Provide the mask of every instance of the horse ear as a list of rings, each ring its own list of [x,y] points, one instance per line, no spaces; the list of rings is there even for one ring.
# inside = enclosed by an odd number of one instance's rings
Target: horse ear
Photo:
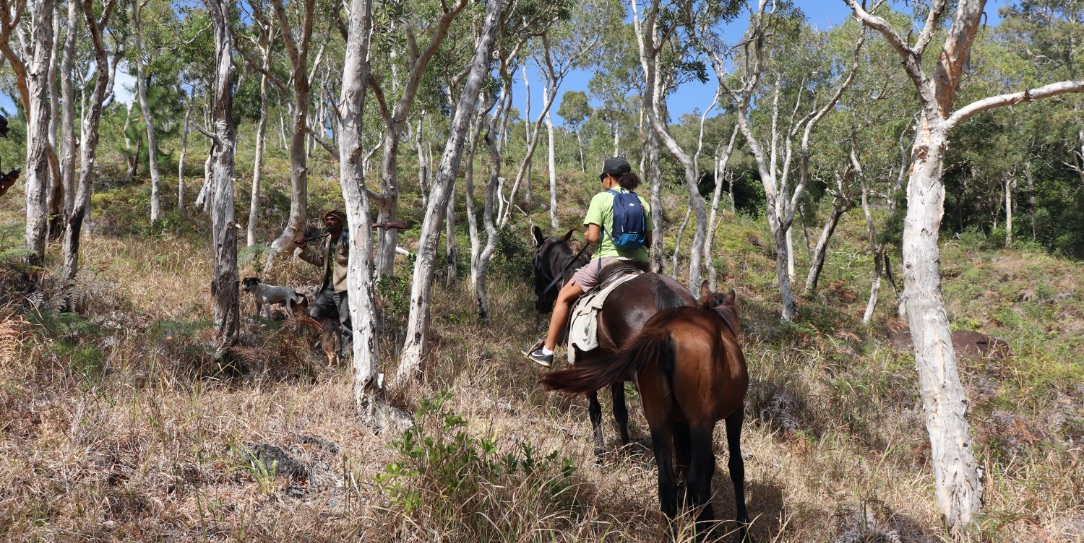
[[[533,235],[538,245],[541,245],[544,241],[544,237],[539,227],[535,226],[532,229]]]
[[[724,303],[731,306],[735,305],[736,299],[736,292],[732,289],[724,296]]]
[[[709,286],[709,281],[705,280],[701,283],[700,292],[700,297],[702,301],[707,301],[711,294]]]
[[[567,242],[571,237],[572,235],[576,230],[576,228],[572,228],[562,237],[563,241]]]

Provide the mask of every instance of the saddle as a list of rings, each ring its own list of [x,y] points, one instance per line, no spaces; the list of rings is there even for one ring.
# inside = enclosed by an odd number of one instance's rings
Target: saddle
[[[647,264],[630,259],[620,259],[609,264],[602,268],[598,285],[581,296],[571,310],[567,335],[567,348],[569,364],[574,364],[576,349],[587,352],[598,347],[597,328],[597,316],[609,294],[620,285],[647,271]]]

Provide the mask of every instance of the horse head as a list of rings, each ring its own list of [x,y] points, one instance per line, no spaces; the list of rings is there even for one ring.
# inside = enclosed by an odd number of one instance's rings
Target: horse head
[[[736,301],[736,293],[732,288],[728,293],[714,292],[710,290],[708,281],[704,281],[701,286],[700,293],[700,300],[702,308],[711,310],[720,315],[729,325],[733,332],[737,333],[738,319],[738,315]]]
[[[536,310],[540,313],[547,313],[551,311],[559,291],[567,279],[566,274],[570,276],[575,269],[569,270],[572,257],[572,251],[569,245],[569,240],[576,229],[571,229],[561,237],[544,237],[540,229],[536,226],[531,229],[536,242],[536,252],[534,258],[534,268],[536,303]]]

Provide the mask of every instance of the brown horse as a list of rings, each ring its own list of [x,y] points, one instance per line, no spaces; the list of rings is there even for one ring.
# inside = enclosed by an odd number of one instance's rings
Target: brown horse
[[[696,510],[697,532],[703,534],[711,529],[714,517],[711,501],[711,481],[716,467],[712,447],[712,435],[716,421],[725,420],[729,454],[729,467],[735,493],[737,516],[742,539],[748,541],[748,517],[744,497],[744,465],[740,448],[740,435],[744,414],[743,405],[748,386],[747,369],[742,351],[737,341],[737,314],[734,291],[727,294],[710,293],[705,282],[701,288],[701,306],[669,309],[658,312],[647,322],[639,333],[614,354],[544,376],[541,383],[549,389],[581,394],[621,380],[635,379],[652,436],[652,445],[658,469],[658,491],[662,511],[672,521],[682,500]],[[679,500],[676,474],[686,470],[686,497]]]
[[[590,364],[593,359],[610,355],[626,344],[654,314],[664,309],[685,306],[695,306],[696,300],[686,288],[669,277],[653,273],[645,273],[615,288],[609,296],[597,318],[598,347],[588,352],[577,351],[577,364]],[[559,290],[581,266],[587,264],[587,259],[574,256],[568,242],[574,230],[570,230],[562,237],[543,237],[541,230],[535,226],[533,233],[537,243],[536,255],[534,259],[536,308],[542,314],[551,310]],[[601,428],[601,409],[596,391],[606,384],[610,386],[613,402],[614,418],[618,424],[622,443],[627,445],[630,440],[627,427],[628,418],[623,382],[615,380],[582,392],[587,395],[589,402],[589,414],[593,429],[596,455],[601,455],[605,449]]]

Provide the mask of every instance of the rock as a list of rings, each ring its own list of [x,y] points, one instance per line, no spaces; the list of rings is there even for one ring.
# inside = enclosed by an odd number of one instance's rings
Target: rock
[[[858,504],[844,504],[833,513],[830,523],[831,543],[920,543],[931,542],[935,539],[921,529],[914,520],[893,511],[880,500],[871,499]]]
[[[296,480],[308,480],[311,475],[309,467],[304,463],[291,457],[285,450],[275,445],[263,444],[257,444],[245,451],[247,458],[250,462],[260,461],[269,469],[274,465],[276,475],[289,477]]]
[[[795,432],[801,429],[800,419],[801,407],[800,401],[794,393],[770,382],[754,381],[750,385],[747,397],[747,404],[754,417],[765,422],[774,428],[786,432]]]
[[[1007,342],[989,335],[973,331],[954,331],[952,335],[952,344],[957,356],[962,357],[972,356],[1002,359],[1012,357],[1012,351]],[[888,342],[895,350],[906,352],[913,352],[913,345],[911,332],[893,332],[888,335]]]

